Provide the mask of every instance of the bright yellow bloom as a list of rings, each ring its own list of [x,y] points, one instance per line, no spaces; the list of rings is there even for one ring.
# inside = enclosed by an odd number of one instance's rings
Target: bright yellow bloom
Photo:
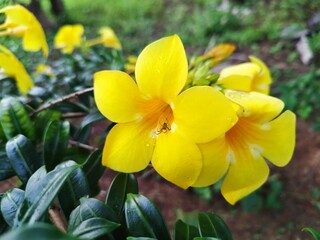
[[[4,46],[0,45],[0,67],[3,71],[5,75],[15,78],[17,85],[18,88],[20,92],[26,94],[34,85],[32,80],[21,62],[17,59],[13,53],[6,48]]]
[[[99,44],[103,44],[105,47],[118,49],[122,49],[121,43],[120,42],[114,31],[109,27],[101,27],[99,31],[100,37],[87,41],[87,45],[89,46],[93,46]]]
[[[42,27],[34,15],[24,7],[20,5],[14,5],[12,6],[8,6],[0,10],[0,13],[6,14],[6,19],[4,23],[0,25],[0,32],[0,36],[4,36],[11,35],[23,38],[23,48],[27,51],[37,51],[42,50],[46,58],[48,55],[48,46],[46,40],[45,34]]]
[[[226,94],[236,105],[239,118],[238,122],[222,137],[205,144],[201,144],[200,147],[204,157],[204,166],[200,175],[201,176],[193,185],[198,187],[210,185],[218,181],[221,177],[225,176],[221,190],[222,194],[229,203],[234,204],[239,200],[257,189],[267,180],[269,173],[269,168],[264,158],[268,159],[273,164],[280,167],[285,166],[290,160],[293,153],[295,142],[295,115],[290,110],[280,114],[284,106],[283,102],[276,98],[256,92],[238,92],[228,90]]]
[[[102,71],[94,74],[94,96],[97,105],[102,114],[111,120],[118,123],[109,133],[104,146],[102,164],[114,170],[124,172],[136,172],[145,169],[150,161],[157,172],[167,180],[183,188],[191,186],[197,179],[203,167],[201,152],[197,144],[208,142],[221,135],[233,126],[237,120],[236,114],[229,100],[222,94],[213,88],[206,86],[193,87],[181,93],[186,81],[188,72],[187,59],[183,45],[180,39],[176,34],[159,40],[147,46],[138,57],[135,74],[136,82],[126,73],[118,71]]]
[[[62,52],[70,54],[74,51],[75,48],[80,46],[82,41],[82,36],[84,32],[84,27],[80,24],[76,24],[74,25],[65,25],[60,28],[57,33],[54,39],[54,47],[61,50]]]
[[[221,62],[228,57],[236,50],[236,46],[232,44],[219,44],[203,55],[199,58],[202,60],[210,59],[210,67],[212,67],[216,65]]]
[[[253,91],[260,92],[265,94],[269,94],[269,90],[272,80],[268,68],[260,59],[250,56],[251,62],[239,64],[237,65],[224,68],[220,73],[220,77],[218,80],[218,84],[221,84],[224,88],[242,91]]]

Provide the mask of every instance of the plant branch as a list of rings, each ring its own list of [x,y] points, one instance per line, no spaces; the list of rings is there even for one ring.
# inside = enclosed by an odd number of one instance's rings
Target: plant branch
[[[83,143],[72,140],[69,140],[69,144],[72,145],[85,149],[91,151],[95,151],[99,149],[99,148],[94,147],[86,144],[83,144]]]
[[[81,95],[86,93],[94,91],[92,86],[91,88],[89,88],[73,93],[66,96],[64,96],[56,100],[50,102],[44,105],[33,112],[32,115],[33,115],[51,107],[62,102],[70,99],[75,98]]]
[[[49,208],[49,217],[53,224],[59,229],[65,233],[67,232],[67,223],[64,217],[61,215],[60,210],[59,208],[54,205],[53,206]]]

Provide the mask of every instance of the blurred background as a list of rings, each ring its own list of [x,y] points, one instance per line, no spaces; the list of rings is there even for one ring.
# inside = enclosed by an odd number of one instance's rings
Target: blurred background
[[[99,28],[105,26],[112,27],[122,44],[124,55],[137,55],[149,43],[166,35],[177,34],[181,37],[189,57],[195,54],[201,54],[218,43],[232,43],[238,48],[224,65],[248,61],[248,55],[254,55],[263,60],[269,67],[274,81],[271,94],[281,98],[286,104],[286,108],[293,110],[299,118],[297,125],[297,147],[292,162],[286,167],[282,169],[271,168],[271,176],[268,182],[259,190],[246,198],[234,207],[227,204],[219,194],[219,186],[184,191],[161,181],[155,176],[141,176],[140,181],[141,191],[149,197],[159,206],[169,222],[178,217],[188,220],[190,212],[198,210],[209,210],[220,214],[226,221],[231,229],[235,239],[308,239],[308,235],[300,231],[304,227],[313,227],[320,230],[320,181],[318,167],[320,163],[320,50],[320,0],[232,0],[97,0],[0,0],[0,7],[15,3],[23,4],[33,11],[44,27],[51,47],[56,30],[64,24],[84,24],[85,36],[89,39],[96,36]],[[30,68],[40,55],[34,54],[32,59],[27,59],[21,50],[20,58]],[[0,43],[15,49],[18,48],[14,40],[7,38],[0,38]],[[0,16],[1,23],[4,16]]]

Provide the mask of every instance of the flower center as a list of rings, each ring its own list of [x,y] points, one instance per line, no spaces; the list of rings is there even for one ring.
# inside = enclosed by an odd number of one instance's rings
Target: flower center
[[[170,105],[162,100],[156,99],[152,99],[154,100],[149,100],[145,102],[142,106],[143,107],[143,111],[145,114],[143,118],[147,125],[151,130],[151,134],[154,136],[171,131],[172,130],[171,126],[173,122],[174,119],[173,112]]]

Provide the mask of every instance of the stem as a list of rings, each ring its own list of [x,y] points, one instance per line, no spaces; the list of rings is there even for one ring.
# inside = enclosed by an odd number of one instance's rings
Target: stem
[[[60,98],[56,100],[50,102],[41,107],[34,111],[31,115],[33,115],[49,108],[64,101],[74,98],[86,93],[93,91],[93,87],[89,88],[76,92]]]
[[[98,38],[92,39],[87,41],[86,44],[89,48],[90,47],[96,45],[101,44],[105,41],[100,37]]]
[[[84,149],[91,151],[95,151],[99,149],[99,148],[94,147],[86,144],[83,144],[83,143],[72,140],[69,140],[69,144],[72,145],[83,148]]]
[[[64,119],[77,118],[82,117],[86,115],[87,115],[87,113],[81,112],[75,112],[73,113],[66,113],[62,115],[63,120]]]
[[[61,215],[60,210],[60,209],[53,205],[49,210],[49,217],[53,224],[59,229],[63,232],[66,233],[67,231],[67,223],[63,216]]]

